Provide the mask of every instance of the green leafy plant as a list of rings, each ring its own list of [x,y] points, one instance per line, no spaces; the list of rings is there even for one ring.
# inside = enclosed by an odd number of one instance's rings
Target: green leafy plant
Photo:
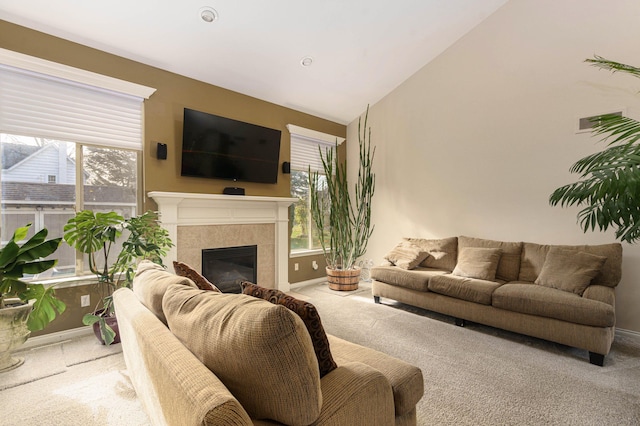
[[[53,286],[46,287],[42,284],[23,281],[24,275],[35,275],[53,268],[58,260],[45,260],[44,258],[55,252],[59,246],[61,238],[47,240],[48,230],[43,229],[36,233],[20,246],[19,242],[27,238],[28,233],[31,223],[25,226],[17,228],[9,241],[0,251],[0,309],[5,307],[5,301],[9,298],[17,298],[24,303],[34,300],[33,307],[27,321],[28,328],[32,331],[42,330],[48,323],[54,320],[57,314],[61,314],[66,308],[65,304],[56,298]]]
[[[356,197],[352,200],[347,179],[347,168],[346,161],[340,162],[337,156],[337,142],[335,149],[326,149],[324,153],[320,149],[320,154],[326,178],[321,178],[320,173],[309,170],[309,183],[311,199],[311,215],[316,227],[327,265],[331,269],[354,269],[357,259],[365,253],[368,241],[373,232],[371,221],[371,204],[375,189],[375,174],[371,171],[376,148],[371,149],[371,129],[369,128],[367,142],[367,131],[368,107],[362,129],[360,119],[358,125],[359,159],[358,177],[353,192]]]
[[[162,265],[162,259],[173,245],[169,237],[168,231],[159,225],[157,212],[148,211],[143,214],[126,219],[115,212],[94,212],[90,210],[85,210],[78,213],[68,221],[64,228],[64,238],[67,243],[81,252],[87,254],[89,270],[97,276],[102,293],[102,306],[95,309],[93,313],[86,314],[83,318],[84,325],[91,325],[97,322],[103,339],[108,346],[115,339],[115,332],[106,322],[107,318],[115,315],[112,296],[113,292],[119,287],[130,287],[135,273],[135,268],[139,260],[146,259]],[[118,243],[123,236],[127,237],[122,242],[120,250],[117,254],[111,252],[118,247]]]
[[[571,168],[570,172],[580,174],[580,180],[556,189],[550,196],[550,205],[573,206],[583,206],[578,215],[578,220],[584,232],[597,229],[603,231],[614,227],[616,239],[630,243],[640,240],[640,143],[640,122],[631,118],[613,114],[607,114],[593,118],[593,135],[604,137],[602,141],[607,141],[607,148],[600,152],[588,156],[577,161]],[[640,77],[640,68],[612,61],[598,56],[585,61],[591,65],[614,72],[621,72]]]

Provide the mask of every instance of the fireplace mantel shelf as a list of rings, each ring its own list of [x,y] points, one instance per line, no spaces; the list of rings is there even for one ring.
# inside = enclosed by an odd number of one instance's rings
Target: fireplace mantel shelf
[[[146,194],[157,203],[162,224],[168,231],[172,241],[177,241],[177,226],[232,225],[256,224],[275,223],[276,288],[287,292],[289,288],[288,277],[288,257],[289,252],[288,235],[289,206],[298,200],[296,198],[282,197],[244,196],[212,194],[152,191]],[[177,260],[177,248],[173,247],[167,254],[166,263],[171,266],[173,260]]]
[[[171,192],[153,191],[148,193],[148,196],[152,198],[158,202],[159,198],[167,201],[172,200],[178,201],[187,200],[192,200],[222,202],[248,202],[271,203],[284,203],[288,205],[297,201],[297,198],[283,197],[251,196],[215,194],[193,193]]]

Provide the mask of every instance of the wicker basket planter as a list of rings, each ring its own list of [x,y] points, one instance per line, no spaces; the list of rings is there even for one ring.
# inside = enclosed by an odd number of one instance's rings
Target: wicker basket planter
[[[327,266],[326,271],[327,277],[330,289],[338,291],[350,291],[357,290],[360,279],[361,268],[355,265],[353,269],[331,269]]]

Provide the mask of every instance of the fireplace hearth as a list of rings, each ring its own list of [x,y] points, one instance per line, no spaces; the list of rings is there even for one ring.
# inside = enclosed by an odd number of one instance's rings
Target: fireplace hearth
[[[202,275],[217,286],[224,293],[241,293],[242,289],[240,284],[244,281],[257,282],[257,245],[246,246],[204,249],[202,251]]]

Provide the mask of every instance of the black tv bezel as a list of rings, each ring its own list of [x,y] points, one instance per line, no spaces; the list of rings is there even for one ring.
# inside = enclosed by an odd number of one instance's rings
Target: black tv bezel
[[[280,171],[280,151],[282,144],[282,131],[280,130],[255,124],[185,107],[183,113],[182,145],[181,146],[181,176],[238,182],[273,184],[277,184]],[[266,162],[271,163],[270,173],[263,178],[252,177],[248,178],[239,176],[232,177],[228,174],[215,173],[216,168],[212,168],[210,173],[194,173],[189,170],[185,170],[185,152],[189,152],[185,149],[185,141],[187,138],[187,113],[199,114],[215,121],[220,121],[228,126],[233,127],[248,129],[266,134],[271,134],[271,138],[267,138],[273,143],[277,140],[277,155],[275,149],[273,150],[275,161],[267,159]],[[247,165],[252,161],[251,157],[243,156],[239,157],[243,165],[243,170],[247,170]]]

